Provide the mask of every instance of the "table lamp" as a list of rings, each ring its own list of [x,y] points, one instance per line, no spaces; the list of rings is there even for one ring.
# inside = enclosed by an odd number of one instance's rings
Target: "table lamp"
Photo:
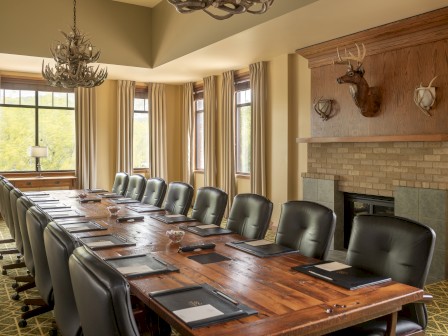
[[[48,147],[46,146],[33,146],[29,147],[29,156],[32,157],[36,158],[36,171],[40,173],[39,174],[38,177],[42,177],[41,173],[41,169],[40,158],[49,156],[48,155]]]

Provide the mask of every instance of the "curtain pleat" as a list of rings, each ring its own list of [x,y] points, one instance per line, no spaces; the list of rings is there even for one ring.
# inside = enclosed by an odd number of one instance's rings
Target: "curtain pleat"
[[[204,78],[204,182],[205,186],[216,187],[216,170],[217,172],[216,163],[216,114],[217,106],[216,83],[215,76]]]
[[[250,76],[250,81],[252,97],[251,111],[252,121],[251,149],[252,153],[251,162],[251,192],[260,195],[266,196],[266,160],[265,155],[266,151],[265,136],[266,138],[265,123],[267,103],[266,62],[258,62],[249,66]]]
[[[234,118],[235,114],[235,99],[234,76],[234,71],[228,71],[223,74],[222,95],[222,120],[223,146],[222,169],[223,170],[222,177],[222,189],[228,193],[228,203],[225,214],[226,218],[232,205],[233,199],[236,194],[235,163],[235,122]]]
[[[134,106],[135,82],[130,81],[118,80],[118,111],[117,134],[117,167],[116,165],[117,172],[126,172],[132,175],[133,169],[133,118]]]
[[[96,188],[96,150],[97,136],[96,125],[97,121],[96,112],[96,88],[78,88],[75,90],[76,100],[76,111],[75,115],[76,125],[76,163],[77,185],[77,189]]]
[[[183,181],[192,185],[194,184],[194,175],[193,173],[194,169],[193,160],[195,147],[194,143],[195,125],[194,91],[193,83],[187,83],[183,85],[183,139],[182,143],[183,149],[182,153],[183,161]]]
[[[164,84],[154,83],[150,83],[148,86],[148,97],[151,105],[150,114],[150,123],[149,128],[151,132],[150,139],[150,158],[151,176],[156,176],[168,180],[167,157],[166,123],[166,92]]]

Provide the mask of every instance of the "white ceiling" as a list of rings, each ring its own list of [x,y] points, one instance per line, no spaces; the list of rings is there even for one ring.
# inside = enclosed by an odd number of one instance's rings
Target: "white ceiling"
[[[107,65],[109,73],[109,79],[126,79],[141,82],[181,83],[200,80],[206,76],[219,74],[227,70],[247,68],[249,64],[259,61],[272,59],[278,56],[294,53],[296,49],[311,45],[353,33],[443,7],[448,6],[448,0],[378,0],[374,1],[366,0],[319,0],[307,6],[260,25],[247,30],[152,69],[113,65]],[[0,54],[0,69],[14,71],[40,73],[43,58],[13,55]],[[157,0],[139,0],[139,2],[157,2]],[[126,3],[132,0],[121,0]]]

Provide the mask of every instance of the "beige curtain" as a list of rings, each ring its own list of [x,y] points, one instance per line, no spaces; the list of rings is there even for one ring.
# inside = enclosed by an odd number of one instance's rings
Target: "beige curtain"
[[[75,90],[76,100],[76,111],[75,115],[76,123],[76,163],[77,185],[77,189],[94,188],[96,187],[96,141],[97,143],[96,126],[97,121],[96,112],[96,88],[78,88]]]
[[[222,120],[223,146],[222,169],[223,170],[222,177],[222,189],[228,193],[228,205],[226,209],[225,217],[227,217],[230,209],[232,205],[233,199],[236,193],[235,166],[235,125],[234,121],[235,111],[235,96],[234,75],[234,71],[229,71],[223,74],[222,93]]]
[[[194,181],[194,164],[193,160],[195,147],[194,141],[195,127],[195,117],[194,94],[193,83],[187,83],[183,85],[183,138],[182,145],[183,177],[183,181],[193,185]]]
[[[204,78],[204,182],[205,186],[210,186],[215,187],[216,185],[216,145],[216,112],[217,108],[216,81],[215,76]]]
[[[150,123],[149,128],[151,133],[150,138],[150,158],[151,176],[162,178],[168,180],[167,157],[166,123],[166,99],[165,84],[151,83],[148,86],[148,96],[151,107],[149,121]]]
[[[249,65],[250,75],[250,81],[252,97],[251,111],[252,109],[251,148],[251,192],[261,195],[266,196],[266,160],[265,155],[266,151],[265,136],[265,117],[267,105],[266,100],[267,100],[266,65],[265,61]]]
[[[133,120],[134,106],[135,82],[130,81],[118,80],[118,103],[117,140],[117,161],[116,172],[126,172],[132,175],[133,169]]]

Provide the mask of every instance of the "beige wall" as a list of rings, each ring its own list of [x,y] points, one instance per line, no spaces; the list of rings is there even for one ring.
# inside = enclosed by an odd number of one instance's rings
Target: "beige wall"
[[[304,0],[284,1],[276,1],[276,2],[270,10],[262,15],[244,15],[240,16],[236,15],[229,20],[220,21],[216,20],[201,12],[191,13],[187,15],[178,13],[167,1],[163,1],[153,9],[152,16],[153,66],[156,67],[172,60],[188,54],[245,30],[297,9],[305,6],[317,0]]]
[[[151,63],[151,9],[144,7],[130,5],[108,0],[84,0],[77,2],[77,26],[83,32],[92,37],[92,43],[103,51],[99,61],[104,63],[144,67],[149,67]],[[25,1],[9,0],[2,0],[0,10],[0,53],[45,57],[51,57],[49,49],[51,45],[64,38],[59,31],[68,32],[73,24],[73,9],[71,1],[53,0]],[[5,33],[6,31],[15,33]]]

